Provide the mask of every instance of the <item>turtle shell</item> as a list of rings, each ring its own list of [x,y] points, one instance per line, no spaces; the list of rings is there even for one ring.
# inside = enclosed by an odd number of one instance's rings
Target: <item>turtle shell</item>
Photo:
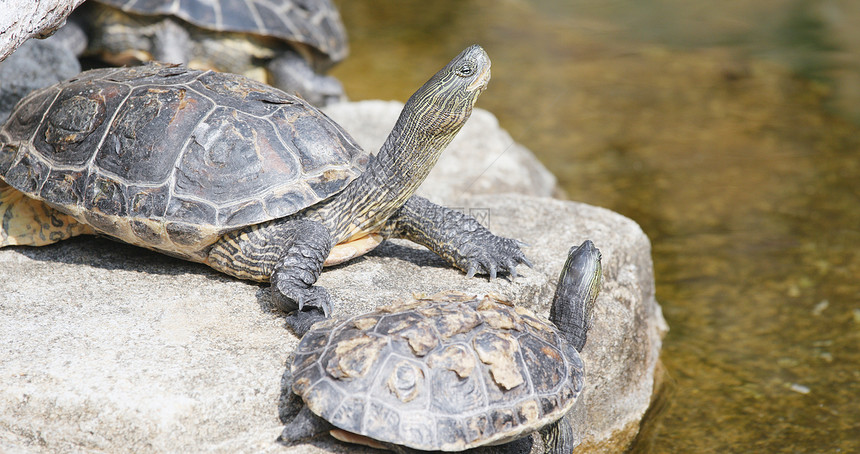
[[[342,61],[348,53],[346,32],[337,9],[329,0],[124,0],[97,0],[101,3],[129,12],[141,15],[168,15],[177,17],[196,26],[210,30],[249,33],[276,38],[309,46],[334,62]]]
[[[452,292],[384,308],[343,321],[332,320],[319,323],[302,338],[292,363],[293,392],[300,396],[312,411],[338,428],[386,442],[422,450],[461,450],[487,444],[497,444],[513,440],[559,419],[570,409],[582,389],[584,376],[583,364],[576,350],[565,343],[555,327],[525,308],[515,307],[495,296],[480,297]]]
[[[195,260],[204,259],[198,252],[228,231],[287,216],[339,192],[362,172],[370,158],[342,128],[304,100],[238,75],[188,69],[181,66],[152,64],[140,67],[99,69],[81,73],[78,77],[35,92],[20,101],[0,133],[0,177],[16,189],[120,240]]]

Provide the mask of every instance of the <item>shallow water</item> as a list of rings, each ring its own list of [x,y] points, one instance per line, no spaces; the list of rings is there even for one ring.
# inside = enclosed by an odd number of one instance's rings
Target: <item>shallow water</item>
[[[658,298],[671,329],[664,342],[665,386],[632,449],[636,452],[859,452],[860,448],[860,132],[860,5],[852,0],[725,2],[670,0],[577,0],[468,0],[375,2],[367,0],[342,0],[338,2],[351,36],[352,56],[334,70],[353,99],[405,99],[436,70],[470,43],[481,43],[493,60],[493,80],[477,105],[494,113],[516,140],[531,149],[556,174],[570,198],[613,209],[639,222],[652,240]]]

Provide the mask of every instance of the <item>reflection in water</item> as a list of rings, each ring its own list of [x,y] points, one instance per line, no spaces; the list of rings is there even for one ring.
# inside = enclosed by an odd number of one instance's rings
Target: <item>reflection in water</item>
[[[352,57],[335,70],[352,98],[406,99],[440,63],[475,41],[483,45],[493,59],[493,81],[478,105],[495,113],[504,127],[554,171],[571,198],[619,211],[639,222],[652,239],[658,297],[671,328],[662,353],[668,383],[633,450],[637,452],[860,452],[860,288],[860,127],[851,122],[860,104],[860,58],[860,3],[849,0],[763,0],[758,2],[545,0],[400,1],[381,8],[378,1],[338,1],[352,38]]]

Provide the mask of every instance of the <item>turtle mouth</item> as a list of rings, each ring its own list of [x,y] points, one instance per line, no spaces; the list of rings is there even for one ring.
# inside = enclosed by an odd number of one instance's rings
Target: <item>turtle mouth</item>
[[[476,91],[474,90],[483,91],[487,86],[491,76],[491,72],[490,65],[486,65],[486,66],[476,79],[476,80],[466,87],[468,91]]]

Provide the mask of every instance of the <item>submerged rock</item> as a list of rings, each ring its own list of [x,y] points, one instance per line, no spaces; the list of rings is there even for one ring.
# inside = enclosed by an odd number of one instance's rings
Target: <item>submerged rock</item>
[[[141,451],[289,452],[294,453],[357,452],[327,437],[286,448],[274,442],[281,430],[277,407],[284,364],[299,340],[285,328],[282,314],[270,310],[267,286],[230,278],[206,267],[99,238],[79,238],[43,248],[13,247],[0,250],[0,339],[5,351],[0,364],[0,451],[22,449],[35,452],[98,450],[114,452]],[[487,195],[463,195],[455,199],[458,206],[479,216],[495,233],[525,241],[534,269],[521,268],[517,280],[469,278],[426,249],[402,240],[388,242],[369,255],[325,271],[317,283],[328,288],[337,302],[336,315],[354,315],[417,292],[430,293],[450,289],[481,293],[495,291],[546,316],[568,247],[591,238],[603,253],[604,287],[596,305],[593,326],[583,353],[587,374],[585,390],[570,417],[584,446],[626,445],[648,406],[665,323],[655,298],[649,240],[636,223],[608,210],[572,202],[511,193]],[[478,172],[490,187],[514,181],[530,181],[546,172],[532,156],[533,167]],[[451,201],[445,193],[465,179],[455,173],[449,180],[427,181],[421,192],[436,200]],[[463,150],[481,150],[478,142],[493,143],[501,132],[492,122],[474,132],[477,141]],[[370,115],[357,105],[353,114],[362,118]],[[468,142],[468,125],[459,143]],[[548,192],[533,187],[522,192]]]

